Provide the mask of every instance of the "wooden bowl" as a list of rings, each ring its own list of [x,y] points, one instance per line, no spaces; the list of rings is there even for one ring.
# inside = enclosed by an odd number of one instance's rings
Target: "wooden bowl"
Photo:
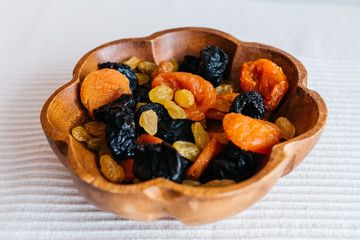
[[[148,37],[118,40],[102,45],[87,53],[75,66],[72,80],[60,88],[46,101],[41,113],[41,124],[50,145],[57,156],[70,172],[77,188],[89,202],[104,210],[133,220],[150,221],[165,217],[175,218],[188,225],[194,225],[208,223],[234,215],[245,209],[260,199],[269,191],[279,178],[289,173],[304,159],[318,141],[325,125],[327,114],[327,108],[322,98],[315,92],[306,88],[307,84],[307,73],[303,65],[296,59],[290,55],[276,48],[257,43],[249,43],[241,41],[228,34],[216,30],[204,28],[179,28],[158,32]],[[275,145],[270,154],[262,160],[257,172],[253,177],[236,184],[223,187],[211,188],[193,187],[179,184],[160,178],[136,184],[115,184],[106,180],[99,171],[97,164],[97,156],[92,152],[88,150],[85,144],[77,141],[71,135],[71,128],[89,121],[87,112],[81,103],[79,95],[80,84],[89,73],[98,69],[97,64],[109,61],[119,62],[136,55],[142,60],[154,61],[158,63],[162,60],[169,60],[174,58],[181,62],[185,54],[198,56],[201,49],[208,45],[215,45],[223,49],[228,53],[231,60],[225,78],[236,86],[240,86],[238,82],[240,65],[245,61],[253,61],[260,58],[267,58],[279,65],[287,76],[290,84],[289,90],[281,102],[277,110],[272,113],[271,120],[281,116],[288,118],[296,126],[296,137],[288,141]]]

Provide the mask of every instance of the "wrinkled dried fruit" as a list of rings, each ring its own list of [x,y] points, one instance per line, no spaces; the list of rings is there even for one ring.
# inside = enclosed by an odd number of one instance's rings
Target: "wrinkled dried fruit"
[[[249,91],[255,91],[260,93],[264,101],[264,105],[266,110],[270,111],[275,110],[282,98],[285,94],[289,87],[289,84],[286,76],[283,72],[281,68],[271,61],[267,59],[260,59],[253,62],[246,62],[242,64],[240,71],[240,86],[244,92]]]
[[[116,163],[112,157],[108,155],[102,155],[100,158],[100,169],[102,173],[107,179],[111,181],[111,182],[118,183],[122,182],[125,178],[125,173],[122,167]]]
[[[109,121],[115,121],[117,117],[117,112],[122,111],[121,109],[125,107],[126,107],[132,110],[135,108],[135,100],[132,94],[122,94],[119,98],[108,104],[102,106],[97,109],[94,110],[94,115],[96,120],[100,121],[105,123]]]
[[[169,61],[161,61],[160,63],[155,70],[151,73],[151,77],[154,78],[158,75],[162,73],[166,73],[175,71],[174,70],[174,67],[172,63]]]
[[[216,105],[215,109],[221,112],[225,112],[225,113],[229,112],[229,111],[231,104],[230,102],[229,104],[229,102],[219,98],[217,98],[216,101]]]
[[[200,58],[194,56],[188,55],[187,54],[184,58],[183,62],[180,64],[179,68],[179,72],[186,72],[190,73],[195,74],[198,72],[198,68],[200,64]]]
[[[86,123],[84,126],[85,130],[91,135],[95,137],[105,137],[105,129],[106,125],[102,122],[94,121],[93,121]]]
[[[230,110],[230,112],[240,113],[244,115],[249,116],[256,119],[263,119],[265,111],[264,106],[263,100],[261,96],[258,92],[252,91],[248,91],[242,93],[236,97],[231,105]]]
[[[153,71],[157,68],[157,65],[155,63],[147,61],[146,61],[139,63],[138,69],[140,72],[145,73],[149,75],[151,75]]]
[[[294,137],[295,133],[296,130],[294,126],[287,118],[283,117],[279,117],[275,122],[275,125],[279,127],[282,132],[283,136],[284,139],[288,140]]]
[[[235,145],[231,142],[229,142],[224,151],[220,154],[211,160],[208,166],[205,170],[201,176],[199,180],[202,182],[206,182],[210,181],[214,179],[226,179],[233,180],[237,182],[247,179],[255,174],[257,167],[257,161],[258,155],[252,152],[247,152],[241,149]]]
[[[169,87],[165,85],[159,85],[150,90],[149,95],[150,100],[155,103],[158,103],[163,104],[168,101],[171,101],[174,95],[174,91]]]
[[[148,83],[150,80],[150,76],[148,74],[142,73],[135,73],[138,79],[138,84],[141,85]]]
[[[142,127],[138,125],[140,117],[142,113],[149,110],[153,110],[156,114],[158,118],[158,132],[159,130],[159,126],[165,124],[169,124],[172,119],[168,113],[168,112],[164,107],[164,106],[158,103],[148,103],[148,104],[141,107],[139,109],[135,114],[135,123],[137,126],[137,130],[138,134],[142,134],[146,132],[145,131]]]
[[[123,169],[125,173],[125,179],[122,181],[127,182],[131,182],[134,178],[133,170],[133,166],[134,160],[132,159],[127,159],[125,160],[121,160],[118,162],[119,164]]]
[[[181,141],[179,140],[185,141],[194,142],[194,138],[191,130],[191,126],[194,122],[194,121],[187,119],[174,119],[168,122],[159,123],[158,131],[156,135],[158,137],[167,142],[171,144],[175,142],[176,141]]]
[[[130,158],[134,155],[136,146],[137,145],[136,136],[134,117],[133,110],[125,106],[121,108],[120,107],[115,111],[108,111],[103,120],[106,124],[106,129],[105,129],[107,144],[112,153],[112,156],[117,160],[121,160]]]
[[[153,179],[160,177],[174,181],[180,183],[183,179],[183,175],[185,171],[185,166],[181,163],[183,161],[177,152],[177,150],[167,143],[163,142],[161,143],[150,143],[142,144],[138,145],[134,159],[133,172],[136,178],[140,179],[142,181]]]
[[[234,89],[233,85],[227,84],[221,84],[215,88],[217,94],[233,93]]]
[[[212,83],[214,87],[217,87],[222,79],[229,59],[228,55],[221,49],[215,46],[207,46],[201,50],[200,55],[201,61],[199,66],[199,70],[198,72],[200,76]]]
[[[208,110],[207,110],[206,114],[206,118],[208,119],[212,119],[222,121],[224,117],[227,113],[226,112],[222,112],[217,110],[213,108]]]
[[[194,104],[195,100],[194,96],[193,95],[190,91],[186,89],[182,89],[175,92],[174,99],[176,103],[180,106],[184,108],[188,108],[192,106]]]
[[[106,140],[104,136],[103,138],[94,138],[87,141],[86,140],[87,146],[87,147],[94,150],[99,151],[101,150],[104,144],[106,144]],[[104,133],[105,135],[105,130]]]
[[[127,65],[133,69],[133,70],[137,68],[140,63],[140,59],[136,57],[131,57],[131,58],[123,62],[123,63]]]
[[[142,113],[139,120],[139,124],[147,133],[151,135],[155,135],[157,133],[158,123],[158,117],[154,111],[152,110],[147,110],[149,111],[142,112]]]
[[[195,141],[196,145],[200,147],[202,149],[208,144],[210,140],[210,136],[209,135],[204,129],[201,123],[199,122],[195,122],[191,127],[192,131]]]
[[[180,156],[185,158],[193,162],[194,161],[195,161],[200,154],[201,153],[201,149],[195,144],[191,142],[183,141],[175,141],[172,146],[175,148]]]
[[[154,136],[153,136],[149,134],[143,134],[139,136],[137,140],[138,144],[151,143],[160,143],[164,141],[159,138]]]
[[[269,153],[274,145],[278,143],[282,137],[281,130],[274,124],[270,122],[262,120],[252,118],[238,113],[230,113],[224,116],[223,123],[223,127],[226,135],[229,140],[239,147],[247,151],[265,154]]]
[[[77,140],[80,141],[88,141],[93,138],[92,137],[92,136],[88,134],[84,127],[80,126],[76,126],[78,127],[74,127],[71,132],[73,137]]]
[[[172,119],[184,119],[186,118],[186,114],[184,110],[174,102],[172,101],[168,101],[164,103],[164,106],[167,110]]]
[[[110,149],[108,147],[106,141],[105,144],[103,144],[99,150],[99,156],[106,155],[104,154],[111,155],[112,155],[112,153]]]
[[[115,70],[111,69],[103,69],[101,70],[95,71],[87,75],[81,85],[80,94],[81,101],[88,111],[91,118],[93,118],[93,110],[98,108],[111,102],[118,98],[124,93],[132,94],[131,90],[129,87],[129,81],[127,77]]]
[[[197,110],[201,111],[201,112],[205,113],[207,109],[212,108],[216,106],[216,92],[212,84],[202,78],[202,77],[188,73],[180,72],[174,72],[170,73],[164,73],[159,75],[153,79],[152,83],[152,87],[154,88],[160,85],[165,85],[171,88],[175,92],[179,90],[186,89],[190,91],[194,95]]]
[[[138,81],[134,71],[128,65],[121,63],[117,63],[107,62],[98,65],[99,69],[106,69],[104,68],[114,69],[121,73],[128,79],[129,83],[128,83],[130,88],[132,92],[134,92],[138,85]]]
[[[200,187],[221,187],[231,185],[237,183],[233,180],[225,179],[218,180],[217,179],[210,181],[201,185]]]
[[[136,104],[135,111],[136,113],[140,108],[141,107],[146,105],[149,103],[144,102],[140,102]]]

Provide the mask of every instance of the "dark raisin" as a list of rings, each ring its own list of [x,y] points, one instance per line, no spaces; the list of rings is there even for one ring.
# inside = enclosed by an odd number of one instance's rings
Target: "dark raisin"
[[[149,98],[148,94],[151,89],[150,88],[143,85],[139,85],[133,93],[136,101],[138,103],[142,102],[149,103],[151,102]]]
[[[200,55],[201,61],[199,67],[198,74],[206,80],[207,80],[212,83],[214,87],[217,87],[222,79],[227,65],[229,60],[229,58],[227,54],[221,49],[215,46],[207,46],[201,50]]]
[[[200,62],[200,58],[194,56],[188,55],[187,54],[184,58],[184,60],[180,65],[178,71],[181,72],[186,72],[190,73],[195,74],[197,73]]]
[[[109,112],[106,116],[106,129],[105,129],[107,145],[111,151],[113,156],[117,160],[122,160],[130,158],[134,156],[137,143],[133,110],[129,108],[124,106],[116,111]]]
[[[114,69],[118,71],[127,77],[129,81],[129,86],[132,92],[134,92],[136,89],[138,85],[138,81],[137,76],[136,76],[134,71],[132,70],[130,66],[127,65],[122,63],[107,62],[98,65],[99,69],[107,68]]]
[[[255,174],[257,167],[257,161],[258,155],[255,153],[243,150],[235,145],[231,142],[229,142],[225,150],[219,155],[211,160],[208,166],[205,170],[201,176],[199,180],[202,182],[207,182],[216,179],[229,179],[238,182],[249,178]]]
[[[183,180],[187,165],[183,163],[183,159],[179,156],[175,148],[167,143],[163,142],[161,143],[150,143],[142,144],[138,145],[136,149],[136,153],[134,157],[133,172],[136,178],[140,179],[142,181],[158,178],[159,177],[171,180],[176,182],[180,182]]]
[[[145,131],[139,124],[140,117],[142,113],[148,111],[148,110],[152,110],[157,114],[158,118],[158,129],[160,125],[165,124],[171,121],[172,120],[170,116],[164,106],[158,103],[148,103],[147,105],[141,106],[135,114],[135,122],[137,130],[139,135],[147,132],[145,132]]]
[[[94,116],[96,120],[103,122],[111,121],[115,121],[115,119],[109,119],[117,114],[114,114],[123,108],[123,107],[127,107],[133,110],[135,109],[136,103],[134,96],[131,94],[122,94],[119,98],[110,103],[100,107],[100,108],[94,110]]]
[[[263,119],[265,111],[263,99],[259,93],[254,91],[249,91],[241,93],[234,99],[234,100],[230,107],[230,112],[240,113],[244,115],[249,116],[256,119]]]
[[[158,129],[156,136],[160,138],[164,141],[169,143],[172,144],[176,141],[178,141],[183,140],[181,141],[195,142],[191,127],[191,125],[195,122],[189,119],[173,119],[173,120],[159,124]]]

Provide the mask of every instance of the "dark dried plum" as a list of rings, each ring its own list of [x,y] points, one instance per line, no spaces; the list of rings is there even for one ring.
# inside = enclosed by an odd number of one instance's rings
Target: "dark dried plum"
[[[229,142],[225,150],[219,155],[211,160],[208,166],[205,170],[201,176],[199,180],[202,182],[207,182],[216,179],[228,179],[233,180],[237,182],[247,179],[255,174],[257,167],[257,161],[258,155],[255,153],[243,150],[235,145],[231,142]]]
[[[200,62],[200,58],[194,56],[188,55],[187,54],[184,58],[184,60],[180,65],[178,71],[181,72],[186,72],[190,73],[195,74],[197,73]]]
[[[180,141],[180,140],[184,141],[195,142],[193,134],[191,129],[191,125],[195,122],[189,119],[173,119],[172,121],[166,122],[162,124],[159,124],[158,129],[156,136],[162,139],[162,140],[171,144],[175,142],[176,141]]]
[[[114,69],[118,71],[127,77],[129,81],[129,86],[132,92],[134,92],[136,89],[138,85],[138,80],[133,70],[128,65],[121,63],[110,62],[106,62],[98,65],[99,69],[107,68]]]
[[[140,107],[138,111],[135,114],[135,122],[137,130],[139,135],[147,132],[139,125],[139,120],[142,113],[149,110],[152,110],[157,114],[158,118],[158,127],[161,125],[168,123],[172,120],[172,119],[168,113],[168,112],[164,106],[158,103],[149,103],[145,105]]]
[[[151,89],[150,88],[143,85],[139,85],[133,93],[134,96],[137,103],[138,103],[142,102],[149,103],[151,102],[149,98],[148,94]]]
[[[171,180],[176,182],[180,182],[183,180],[184,174],[186,170],[186,165],[178,154],[175,148],[167,143],[163,142],[161,143],[151,143],[141,144],[137,146],[136,151],[134,158],[133,172],[136,177],[141,180],[144,181],[160,177]]]
[[[127,107],[133,110],[135,109],[136,103],[133,95],[131,94],[122,94],[119,98],[110,103],[100,107],[100,108],[94,110],[94,116],[96,120],[103,122],[111,121],[115,121],[116,120],[111,118],[116,115],[116,112],[120,111],[122,107]]]
[[[240,113],[244,115],[249,116],[256,119],[263,119],[265,111],[263,99],[259,93],[254,91],[249,91],[241,93],[234,100],[230,107],[230,112]]]
[[[229,58],[227,54],[221,49],[215,46],[207,46],[201,50],[200,55],[201,61],[199,67],[198,74],[206,80],[207,80],[212,83],[214,87],[217,87],[222,79],[227,65],[229,60]]]
[[[105,129],[107,145],[111,151],[113,156],[117,160],[122,160],[130,158],[134,156],[137,143],[134,118],[134,112],[129,108],[124,106],[116,111],[108,112],[106,116],[106,129]]]

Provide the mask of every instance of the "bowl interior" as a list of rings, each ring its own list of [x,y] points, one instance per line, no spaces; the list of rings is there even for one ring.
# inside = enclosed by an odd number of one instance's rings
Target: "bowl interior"
[[[79,167],[91,176],[98,178],[103,178],[97,167],[97,157],[92,151],[88,150],[84,143],[78,142],[71,137],[71,129],[90,120],[85,109],[81,103],[79,95],[80,84],[89,73],[98,70],[98,64],[109,61],[114,62],[120,62],[134,56],[138,57],[143,61],[151,61],[158,63],[163,60],[175,59],[180,63],[186,54],[198,56],[201,49],[208,45],[215,45],[223,49],[229,55],[230,61],[224,79],[227,83],[232,83],[239,91],[239,73],[240,67],[243,62],[256,60],[260,58],[267,58],[279,65],[287,76],[289,81],[289,89],[280,104],[277,110],[273,112],[270,119],[274,120],[280,116],[286,117],[296,126],[296,137],[312,129],[318,120],[318,112],[317,105],[304,89],[299,87],[301,80],[302,84],[306,84],[306,79],[300,80],[299,66],[288,55],[277,49],[257,43],[246,43],[238,40],[229,35],[215,31],[203,31],[184,29],[175,31],[164,31],[145,38],[119,40],[101,46],[91,51],[80,60],[74,70],[74,79],[58,91],[50,103],[47,112],[48,120],[56,131],[67,136],[68,146],[78,161],[69,163],[73,169]],[[265,166],[269,158],[265,157],[261,162],[259,171]],[[56,141],[58,147],[63,145],[62,141]]]

